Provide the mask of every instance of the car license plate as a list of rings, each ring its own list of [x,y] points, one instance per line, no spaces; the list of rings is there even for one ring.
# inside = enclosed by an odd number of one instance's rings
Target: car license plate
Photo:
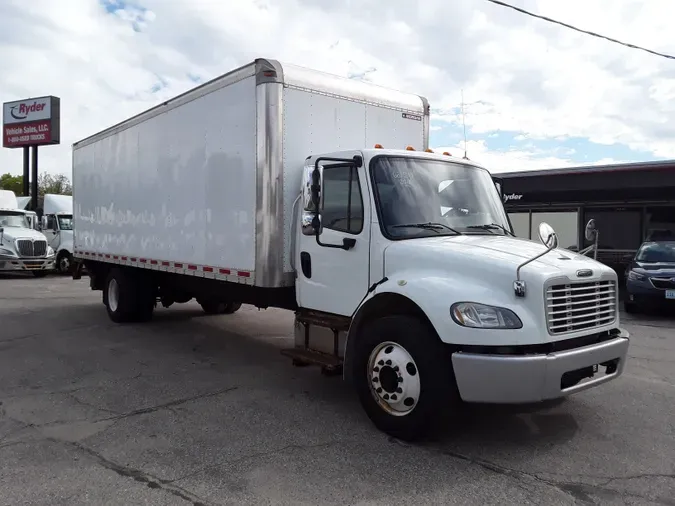
[[[671,290],[666,290],[665,295],[666,299],[675,299],[675,289],[669,289]]]

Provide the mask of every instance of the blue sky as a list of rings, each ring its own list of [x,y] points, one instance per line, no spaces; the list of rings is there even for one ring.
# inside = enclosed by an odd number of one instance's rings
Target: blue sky
[[[17,71],[0,74],[0,95],[4,101],[51,94],[61,97],[62,144],[41,150],[40,165],[48,172],[70,174],[70,144],[257,57],[268,57],[424,95],[432,105],[431,146],[462,152],[463,130],[458,112],[461,102],[468,104],[466,120],[469,157],[494,170],[533,170],[565,166],[675,158],[675,72],[673,62],[555,26],[477,0],[426,0],[423,10],[406,0],[368,0],[357,13],[348,0],[87,0],[36,0],[4,4],[0,25],[0,67]],[[577,24],[666,53],[675,53],[669,18],[663,14],[673,0],[569,0],[559,3],[542,0],[510,0],[515,4],[572,24]],[[14,151],[0,150],[0,169],[21,172],[21,156]],[[375,11],[384,24],[383,30],[372,30],[372,18],[362,9]]]

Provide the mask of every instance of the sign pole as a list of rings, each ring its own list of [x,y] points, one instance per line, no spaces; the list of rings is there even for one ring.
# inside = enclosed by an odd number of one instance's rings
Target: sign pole
[[[29,150],[29,146],[24,146],[23,149],[23,196],[30,196],[29,187],[29,159],[30,155]]]
[[[38,204],[38,145],[31,145],[32,153],[32,187],[31,191],[32,195],[32,210],[37,212]]]

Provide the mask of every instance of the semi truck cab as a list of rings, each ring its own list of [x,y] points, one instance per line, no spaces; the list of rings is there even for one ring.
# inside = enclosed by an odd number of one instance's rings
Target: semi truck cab
[[[14,208],[0,208],[0,272],[31,272],[36,277],[45,277],[54,267],[55,254],[52,248],[48,246],[45,236],[32,228],[25,211]]]
[[[541,243],[514,237],[500,194],[489,172],[478,164],[444,154],[379,148],[308,157],[295,218],[298,223],[294,253],[298,310],[296,321],[296,347],[286,352],[298,363],[321,363],[327,371],[335,364],[344,365],[345,376],[353,380],[369,417],[383,430],[408,439],[439,406],[456,406],[452,401],[487,403],[531,403],[562,397],[614,379],[622,373],[629,344],[628,333],[619,326],[617,275],[612,269],[584,255],[558,248],[556,232],[546,223],[540,227]]]

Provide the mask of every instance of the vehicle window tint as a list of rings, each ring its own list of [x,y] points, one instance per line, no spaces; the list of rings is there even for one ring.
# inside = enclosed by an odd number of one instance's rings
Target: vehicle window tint
[[[323,175],[321,219],[323,228],[355,234],[361,233],[363,226],[363,204],[357,171],[354,167],[338,167],[324,169]]]

